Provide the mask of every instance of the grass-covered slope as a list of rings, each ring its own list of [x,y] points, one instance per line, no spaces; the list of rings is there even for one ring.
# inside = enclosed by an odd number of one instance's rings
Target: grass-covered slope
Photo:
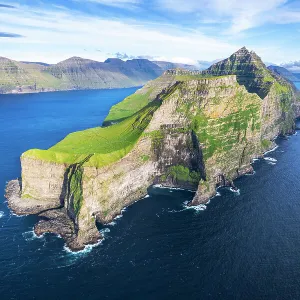
[[[176,82],[176,75],[166,72],[163,75],[156,79],[147,83],[145,86],[132,95],[129,96],[125,99],[111,108],[110,111],[103,124],[105,126],[119,122],[137,112],[150,103],[159,97],[160,94],[166,93],[171,86]]]
[[[130,117],[119,123],[108,127],[98,127],[69,134],[66,138],[54,146],[47,150],[32,149],[24,153],[23,156],[59,163],[73,164],[78,163],[85,159],[88,155],[92,155],[85,164],[91,166],[102,167],[118,160],[125,156],[134,146],[149,123],[155,110],[159,107],[159,102],[152,102],[141,110]]]

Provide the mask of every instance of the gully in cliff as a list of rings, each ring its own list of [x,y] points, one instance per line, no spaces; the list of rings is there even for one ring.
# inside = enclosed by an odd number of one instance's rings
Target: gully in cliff
[[[20,181],[11,181],[7,187],[7,196],[10,207],[16,214],[39,214],[40,220],[34,229],[38,235],[47,232],[58,233],[64,238],[71,249],[78,250],[90,243],[95,243],[101,238],[95,223],[109,223],[119,214],[123,208],[144,197],[149,186],[156,184],[166,187],[189,189],[197,191],[190,205],[205,203],[216,194],[216,189],[221,186],[230,186],[234,191],[233,179],[253,171],[251,164],[253,159],[261,156],[266,151],[274,147],[273,140],[278,134],[286,135],[294,130],[295,126],[294,120],[299,111],[299,104],[296,100],[296,91],[291,84],[267,68],[255,53],[243,48],[226,59],[213,65],[205,72],[168,71],[155,80],[148,83],[141,89],[112,108],[105,121],[106,127],[99,127],[70,134],[63,140],[47,150],[32,149],[21,155],[22,175]]]

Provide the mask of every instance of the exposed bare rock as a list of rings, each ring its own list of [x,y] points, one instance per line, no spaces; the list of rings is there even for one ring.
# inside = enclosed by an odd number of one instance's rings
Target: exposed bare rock
[[[5,197],[8,199],[8,203],[11,210],[15,213],[19,215],[23,215],[36,214],[50,209],[62,207],[60,202],[59,199],[53,200],[46,199],[42,200],[29,197],[21,198],[21,184],[19,180],[12,180],[7,184]]]
[[[67,246],[74,251],[78,251],[84,249],[85,245],[97,243],[101,237],[101,236],[98,230],[86,231],[84,237],[77,235],[77,230],[73,221],[69,217],[65,208],[59,209],[49,210],[39,214],[40,220],[35,226],[34,230],[37,236],[40,236],[45,233],[52,233],[60,235],[66,242]]]

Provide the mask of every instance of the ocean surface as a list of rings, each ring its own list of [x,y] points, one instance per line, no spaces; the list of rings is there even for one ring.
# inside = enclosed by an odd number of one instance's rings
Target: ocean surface
[[[252,299],[300,299],[300,135],[293,135],[286,139],[277,139],[278,149],[265,155],[277,160],[259,160],[254,163],[255,175],[242,177],[235,182],[241,193],[234,193],[227,189],[219,190],[220,195],[212,199],[208,205],[188,210],[184,203],[192,199],[193,193],[185,191],[151,188],[148,197],[127,208],[115,222],[100,229],[106,237],[101,244],[76,254],[69,252],[64,246],[63,240],[50,233],[38,239],[31,230],[38,219],[34,216],[18,217],[11,214],[3,196],[0,196],[0,299],[85,299]],[[132,93],[135,89],[61,92],[44,94],[0,96],[0,187],[3,195],[6,182],[20,175],[19,155],[29,148],[47,148],[60,140],[69,132],[101,124],[112,105]]]

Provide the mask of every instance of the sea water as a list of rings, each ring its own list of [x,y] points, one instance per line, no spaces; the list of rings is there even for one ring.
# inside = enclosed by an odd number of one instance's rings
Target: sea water
[[[253,163],[255,175],[242,177],[235,181],[240,193],[235,193],[227,189],[218,189],[218,196],[211,199],[209,203],[195,208],[187,208],[186,203],[194,197],[193,192],[187,191],[162,189],[155,187],[149,189],[148,196],[129,207],[111,223],[98,228],[106,235],[104,241],[79,253],[73,253],[66,248],[63,239],[48,233],[37,239],[32,230],[37,220],[36,216],[17,217],[11,214],[2,195],[0,199],[0,299],[173,299],[300,299],[300,183],[299,179],[300,161],[300,135],[293,135],[287,140],[277,139],[278,148],[266,155],[273,160],[258,159]],[[111,107],[136,89],[122,90],[80,91],[25,95],[0,95],[0,184],[3,196],[6,182],[20,176],[20,154],[31,148],[46,149],[60,140],[69,132],[100,125]]]

